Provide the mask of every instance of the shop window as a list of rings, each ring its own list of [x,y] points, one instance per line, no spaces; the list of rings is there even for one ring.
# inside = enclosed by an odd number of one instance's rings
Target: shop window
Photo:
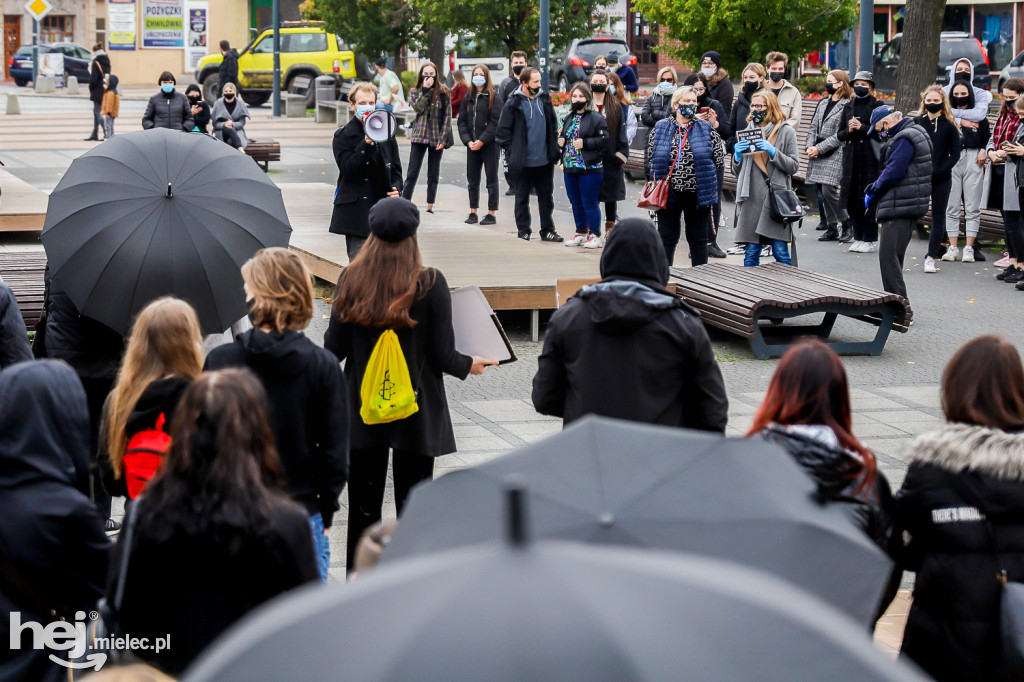
[[[70,42],[74,40],[74,17],[66,15],[55,15],[51,14],[44,17],[40,26],[40,41],[49,43],[56,42]]]
[[[1001,69],[1014,58],[1013,49],[1013,3],[987,5],[979,4],[975,6],[974,30],[973,34],[981,43],[988,56],[991,71],[996,71]]]

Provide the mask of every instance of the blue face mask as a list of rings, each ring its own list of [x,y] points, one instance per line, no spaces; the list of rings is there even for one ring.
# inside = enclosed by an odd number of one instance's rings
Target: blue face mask
[[[486,83],[486,78],[481,75],[476,75],[472,77],[472,82],[475,87],[480,88],[484,87]]]
[[[608,90],[609,94],[614,95],[616,91],[616,87],[614,85],[610,84],[609,83]]]
[[[175,84],[171,83],[162,83],[160,87],[162,91],[166,94],[171,94],[175,89]]]
[[[361,119],[376,109],[374,105],[356,105],[356,114],[357,118]]]
[[[657,89],[661,92],[667,94],[673,93],[675,90],[675,85],[672,83],[662,81],[664,82],[660,82]]]

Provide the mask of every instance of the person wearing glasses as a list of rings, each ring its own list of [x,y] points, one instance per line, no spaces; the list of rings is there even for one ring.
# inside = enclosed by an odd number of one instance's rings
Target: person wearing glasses
[[[646,98],[641,113],[641,120],[644,126],[652,129],[657,122],[672,115],[671,106],[671,98],[677,87],[677,75],[675,69],[669,65],[660,69],[657,76],[658,83],[651,95]]]

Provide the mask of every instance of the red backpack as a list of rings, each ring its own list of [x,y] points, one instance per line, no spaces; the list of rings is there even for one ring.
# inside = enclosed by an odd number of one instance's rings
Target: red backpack
[[[141,495],[146,485],[154,476],[163,462],[164,455],[168,452],[171,442],[170,436],[164,431],[165,415],[161,412],[154,427],[136,433],[128,442],[122,460],[129,498],[133,499]]]

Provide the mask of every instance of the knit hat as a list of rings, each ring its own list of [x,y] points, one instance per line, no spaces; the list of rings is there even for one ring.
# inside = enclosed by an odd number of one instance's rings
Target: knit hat
[[[713,51],[709,51],[702,54],[701,61],[708,59],[712,61],[717,67],[721,68],[722,65],[720,52]]]
[[[372,233],[381,240],[392,242],[398,242],[415,235],[420,222],[419,209],[410,201],[401,197],[388,197],[381,200],[370,209],[369,216],[369,227]]]
[[[611,51],[606,55],[606,59],[608,64],[614,64],[619,63],[619,56],[617,51]]]
[[[872,72],[864,70],[856,72],[853,81],[862,80],[870,82],[874,87],[875,83],[875,80]]]
[[[194,91],[201,93],[202,91],[199,85],[194,83],[188,85],[185,92],[186,96]]]
[[[882,105],[873,110],[870,117],[870,125],[872,128],[880,121],[891,114],[894,110],[893,107],[886,105]]]

